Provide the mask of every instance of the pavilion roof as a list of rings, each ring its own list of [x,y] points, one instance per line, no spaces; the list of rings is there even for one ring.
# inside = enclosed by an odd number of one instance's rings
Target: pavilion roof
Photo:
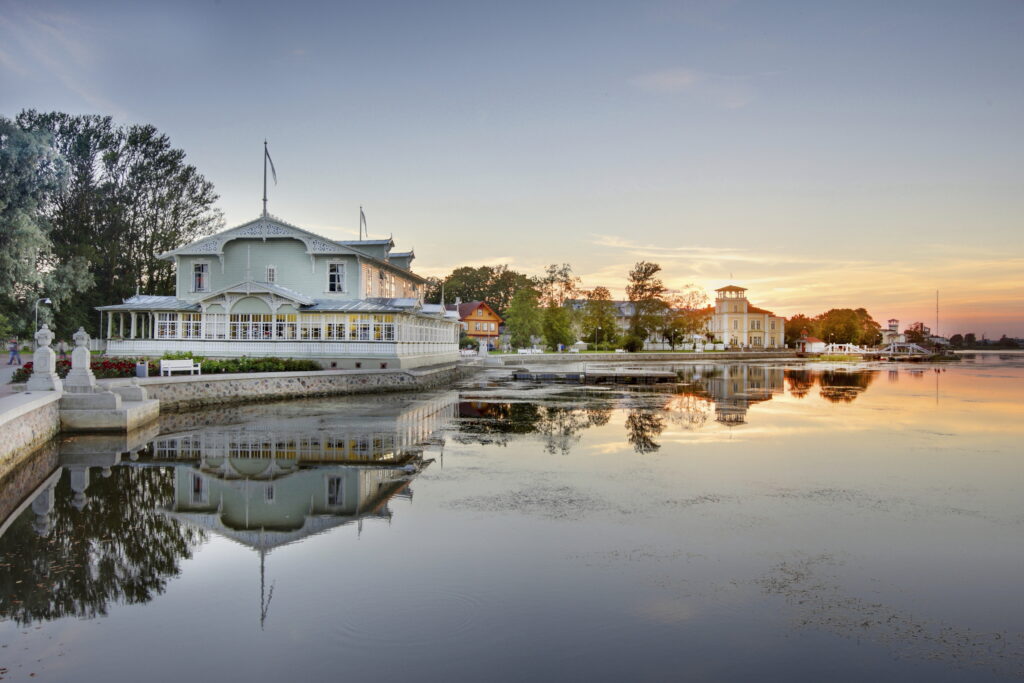
[[[197,303],[181,300],[174,296],[140,295],[135,295],[118,304],[95,307],[100,311],[126,312],[135,311],[199,311],[200,307]]]

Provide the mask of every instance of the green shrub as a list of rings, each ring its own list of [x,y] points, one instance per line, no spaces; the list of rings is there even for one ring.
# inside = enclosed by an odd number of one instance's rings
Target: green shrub
[[[628,335],[622,339],[622,348],[631,353],[642,351],[644,344],[643,340],[638,335]]]

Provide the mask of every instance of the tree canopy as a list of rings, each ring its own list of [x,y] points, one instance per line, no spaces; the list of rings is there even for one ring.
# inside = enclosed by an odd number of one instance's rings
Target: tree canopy
[[[628,299],[634,306],[634,312],[630,332],[642,339],[646,339],[654,331],[659,327],[660,317],[665,307],[662,297],[667,290],[658,274],[661,270],[661,265],[645,261],[636,262],[628,277],[626,292]]]
[[[155,256],[218,230],[223,225],[212,184],[185,160],[185,152],[172,146],[169,138],[150,125],[116,126],[109,117],[26,110],[13,119],[0,118],[0,253],[0,309],[22,335],[30,333],[34,299],[48,296],[53,302],[57,334],[66,337],[80,325],[96,333],[95,306],[116,303],[140,291],[150,294],[174,293],[174,266]],[[50,311],[41,308],[40,319],[46,320]]]
[[[463,301],[483,301],[489,304],[500,316],[504,317],[516,292],[524,288],[533,286],[533,279],[504,265],[471,267],[465,266],[457,268],[444,278],[432,280],[428,286],[425,301],[440,303],[443,286],[445,303],[452,303],[457,297]]]

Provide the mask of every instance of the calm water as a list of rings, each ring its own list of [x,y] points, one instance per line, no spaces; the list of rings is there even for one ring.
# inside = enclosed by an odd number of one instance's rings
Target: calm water
[[[482,680],[880,680],[990,681],[1024,679],[1024,358],[991,356],[948,367],[725,365],[687,368],[681,393],[644,393],[514,384],[497,374],[479,376],[456,389],[424,395],[304,401],[165,416],[158,429],[124,438],[78,437],[46,449],[6,484],[0,562],[0,671],[6,680]]]

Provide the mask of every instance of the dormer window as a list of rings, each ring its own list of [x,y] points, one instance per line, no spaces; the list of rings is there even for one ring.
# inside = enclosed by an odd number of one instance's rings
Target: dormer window
[[[209,281],[209,263],[193,263],[193,292],[204,292],[208,291]]]
[[[276,283],[276,266],[272,265],[268,265],[266,269],[266,282],[272,284]]]
[[[345,267],[343,263],[337,262],[328,263],[328,276],[327,291],[333,293],[340,293],[345,291]]]

